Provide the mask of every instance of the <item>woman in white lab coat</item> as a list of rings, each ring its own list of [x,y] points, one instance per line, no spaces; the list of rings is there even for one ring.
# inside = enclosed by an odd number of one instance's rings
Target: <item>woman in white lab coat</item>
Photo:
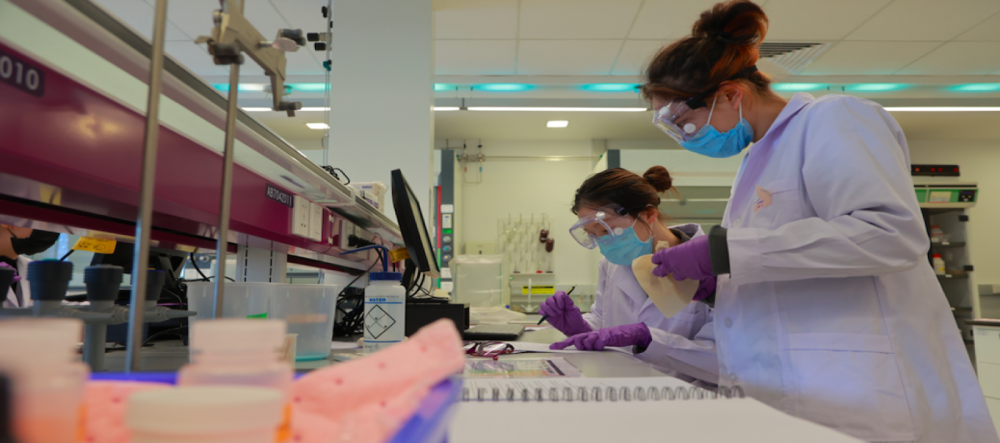
[[[549,323],[568,336],[567,340],[552,345],[553,350],[575,345],[578,349],[599,350],[607,346],[630,347],[636,357],[652,364],[659,370],[689,381],[699,380],[713,385],[718,382],[718,362],[715,354],[711,313],[707,304],[694,302],[668,320],[656,307],[639,284],[631,268],[633,259],[652,253],[654,245],[663,242],[675,245],[704,234],[696,224],[667,227],[658,209],[660,198],[658,193],[671,189],[671,177],[665,168],[656,165],[641,177],[629,171],[617,168],[604,171],[587,179],[576,192],[573,210],[580,219],[569,231],[581,245],[590,248],[599,247],[604,257],[600,260],[595,300],[590,312],[583,315],[564,292],[559,292],[547,299],[538,310],[541,315],[549,315]],[[701,298],[711,295],[716,282],[713,276],[700,288]]]
[[[878,104],[853,97],[829,95],[817,99],[800,93],[787,102],[770,91],[768,78],[755,70],[759,44],[767,32],[767,18],[758,6],[746,0],[717,5],[702,14],[691,35],[658,51],[647,70],[643,94],[653,103],[656,124],[687,149],[715,158],[736,155],[752,143],[735,181],[722,225],[712,229],[709,235],[656,253],[654,274],[697,279],[718,276],[714,315],[721,386],[741,386],[747,394],[783,411],[871,442],[998,442],[998,438],[950,308],[925,254],[930,246],[911,181],[906,140],[894,119]]]

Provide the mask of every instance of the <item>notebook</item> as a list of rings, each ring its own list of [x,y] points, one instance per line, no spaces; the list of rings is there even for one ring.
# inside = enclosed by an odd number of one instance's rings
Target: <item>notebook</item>
[[[787,415],[753,399],[743,398],[740,390],[713,393],[670,377],[652,378],[594,378],[526,380],[464,380],[461,403],[449,429],[449,443],[499,443],[503,442],[534,443],[601,441],[621,441],[625,436],[630,441],[722,442],[761,443],[860,443],[860,441],[813,423]]]

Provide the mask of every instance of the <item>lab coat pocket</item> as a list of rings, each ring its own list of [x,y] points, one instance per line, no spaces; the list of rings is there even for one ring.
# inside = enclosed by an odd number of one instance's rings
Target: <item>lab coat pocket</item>
[[[753,207],[749,227],[775,228],[789,222],[802,219],[801,199],[798,179],[794,178],[777,180],[757,185],[753,198]]]
[[[790,397],[790,409],[795,415],[865,440],[890,442],[915,440],[914,428],[905,391],[888,336],[873,334],[797,333],[788,335],[787,355],[790,369],[786,382]]]

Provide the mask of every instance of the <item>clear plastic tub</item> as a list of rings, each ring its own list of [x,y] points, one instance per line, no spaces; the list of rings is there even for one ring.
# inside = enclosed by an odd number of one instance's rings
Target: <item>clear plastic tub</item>
[[[331,351],[335,305],[341,287],[336,285],[294,285],[288,284],[279,286],[272,296],[270,305],[272,318],[286,320],[288,334],[298,334],[296,346],[296,360],[302,361],[327,359]]]
[[[271,318],[269,309],[271,295],[280,284],[266,283],[226,282],[223,306],[223,318]],[[188,288],[188,309],[197,312],[196,316],[189,318],[191,322],[212,318],[212,299],[214,292],[214,282],[192,282],[187,284]]]

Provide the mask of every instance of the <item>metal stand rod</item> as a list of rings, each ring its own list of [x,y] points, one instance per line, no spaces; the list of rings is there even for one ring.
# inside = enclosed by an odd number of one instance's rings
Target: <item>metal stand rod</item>
[[[165,34],[167,15],[167,0],[157,0],[156,5],[150,71],[145,133],[144,138],[142,173],[138,215],[136,223],[134,254],[132,269],[133,275],[131,291],[126,362],[126,372],[139,371],[139,353],[142,343],[143,318],[147,276],[148,260],[155,180],[159,121],[158,116],[162,80]]]
[[[108,324],[87,324],[85,327],[85,337],[83,351],[83,361],[89,365],[92,372],[99,372],[104,370],[105,352],[105,344]]]
[[[230,214],[234,142],[238,109],[237,104],[237,98],[240,66],[238,62],[230,65],[230,87],[229,91],[223,159],[223,168],[220,201],[218,232],[216,251],[214,292],[212,314],[214,318],[222,318],[223,312],[226,260],[228,245],[228,233]]]

